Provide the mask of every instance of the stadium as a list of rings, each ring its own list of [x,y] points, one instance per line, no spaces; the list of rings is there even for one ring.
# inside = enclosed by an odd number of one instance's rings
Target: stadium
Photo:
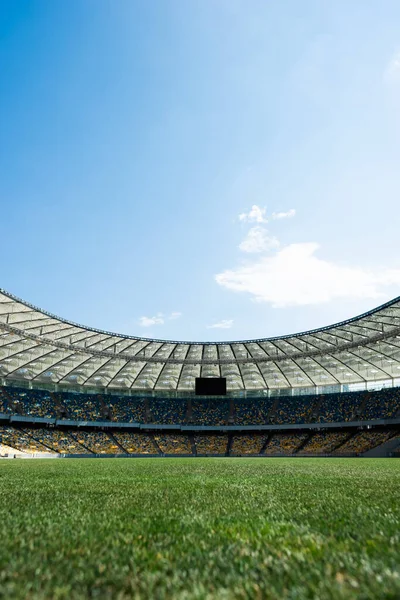
[[[231,0],[73,0],[2,0],[0,7],[0,200],[1,208],[0,349],[0,600],[400,600],[400,168],[400,2],[347,2]]]
[[[41,310],[1,289],[0,302],[0,322],[1,340],[0,370],[1,378],[0,416],[2,455],[80,457],[256,456],[260,457],[301,456],[386,457],[400,454],[400,297],[357,317],[326,327],[282,337],[215,343],[177,342],[120,335],[81,326]],[[195,395],[195,378],[226,381],[226,395]]]

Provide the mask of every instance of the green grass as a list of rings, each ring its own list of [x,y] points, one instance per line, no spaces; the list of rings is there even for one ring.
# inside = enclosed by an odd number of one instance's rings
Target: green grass
[[[101,459],[0,461],[0,598],[83,598],[228,599],[232,598],[343,599],[400,598],[400,461],[379,459]]]

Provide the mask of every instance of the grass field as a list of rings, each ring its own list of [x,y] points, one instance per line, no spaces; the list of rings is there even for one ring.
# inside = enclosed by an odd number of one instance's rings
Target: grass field
[[[361,599],[400,598],[400,461],[377,459],[101,459],[0,461],[0,598],[153,598],[157,599],[304,598]]]

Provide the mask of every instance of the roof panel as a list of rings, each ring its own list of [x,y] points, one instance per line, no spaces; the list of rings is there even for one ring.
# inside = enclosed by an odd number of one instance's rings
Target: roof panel
[[[149,339],[112,333],[78,325],[37,308],[0,289],[0,377],[5,378],[58,383],[76,386],[121,389],[162,389],[186,391],[194,390],[195,376],[225,376],[229,390],[294,388],[382,380],[398,377],[400,370],[400,297],[362,315],[337,324],[301,333],[279,337],[240,341],[211,343],[186,342]]]

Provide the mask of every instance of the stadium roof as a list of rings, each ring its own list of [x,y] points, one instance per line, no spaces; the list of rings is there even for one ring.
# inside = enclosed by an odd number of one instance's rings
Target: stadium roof
[[[230,342],[204,343],[159,340],[117,334],[82,326],[55,316],[31,305],[0,289],[0,376],[4,382],[28,380],[34,384],[55,384],[86,389],[174,391],[183,392],[193,391],[195,377],[221,376],[227,378],[227,391],[273,389],[288,389],[379,381],[400,378],[400,297],[359,316],[330,326],[286,336]]]

